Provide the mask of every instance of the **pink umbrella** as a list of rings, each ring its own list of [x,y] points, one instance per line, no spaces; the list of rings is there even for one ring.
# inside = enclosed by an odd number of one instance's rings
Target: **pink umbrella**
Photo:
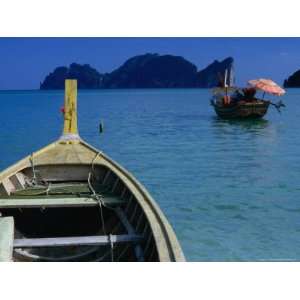
[[[255,79],[257,80],[252,80],[248,81],[248,83],[257,89],[259,89],[267,93],[269,93],[277,96],[281,96],[285,94],[285,90],[279,86],[273,81],[269,79]]]

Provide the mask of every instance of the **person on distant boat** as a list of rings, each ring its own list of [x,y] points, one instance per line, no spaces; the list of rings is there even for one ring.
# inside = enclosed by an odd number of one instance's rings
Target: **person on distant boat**
[[[252,87],[247,87],[249,88],[245,88],[242,90],[244,94],[243,100],[245,100],[247,102],[251,102],[256,101],[255,95],[256,93],[256,89]]]
[[[223,96],[223,104],[226,105],[230,105],[231,101],[231,99],[230,95],[227,95],[227,94]]]
[[[232,96],[232,102],[234,103],[238,103],[238,102],[243,100],[244,98],[244,96],[238,88],[237,91],[236,89]]]

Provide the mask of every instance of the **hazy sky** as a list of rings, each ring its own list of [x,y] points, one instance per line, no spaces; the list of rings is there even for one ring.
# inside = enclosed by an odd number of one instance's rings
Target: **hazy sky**
[[[38,89],[40,81],[57,66],[68,65],[73,62],[82,63],[87,63],[94,67],[100,72],[109,72],[121,65],[124,61],[133,56],[146,53],[172,54],[182,56],[196,65],[200,70],[216,59],[221,60],[229,56],[233,57],[235,61],[235,70],[238,84],[244,84],[247,80],[260,77],[271,78],[281,84],[285,78],[300,68],[300,38],[0,38],[0,66],[1,70],[0,89]]]

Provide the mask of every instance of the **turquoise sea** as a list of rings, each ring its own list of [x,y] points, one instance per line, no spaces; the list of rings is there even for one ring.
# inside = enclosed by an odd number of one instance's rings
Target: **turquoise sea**
[[[289,90],[283,99],[287,106],[280,115],[272,106],[263,120],[238,122],[219,120],[209,104],[210,91],[198,89],[174,89],[172,90],[119,90],[79,91],[79,127],[81,137],[103,151],[130,171],[144,184],[156,200],[168,218],[176,232],[188,261],[300,261],[300,89]],[[0,169],[7,167],[24,156],[57,139],[62,132],[62,119],[60,108],[63,104],[63,91],[0,91]],[[100,119],[104,121],[105,133],[99,136],[98,131]]]

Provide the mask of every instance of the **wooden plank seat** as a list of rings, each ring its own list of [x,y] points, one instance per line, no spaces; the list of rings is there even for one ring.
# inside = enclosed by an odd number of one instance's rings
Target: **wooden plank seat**
[[[0,198],[0,208],[18,208],[16,207],[22,208],[45,207],[74,207],[91,206],[95,206],[99,205],[98,201],[91,197],[66,197],[62,198],[58,197],[51,197],[17,198],[9,197],[11,198]],[[125,201],[118,197],[111,197],[105,196],[100,199],[105,205],[114,206],[119,206],[125,203]]]
[[[109,245],[112,243],[125,243],[129,242],[134,243],[140,242],[143,239],[142,236],[134,234],[130,234],[126,235],[119,235],[87,236],[73,237],[51,238],[43,238],[25,239],[27,238],[21,239],[15,239],[13,245],[14,248],[23,248],[44,247],[57,247],[89,245],[98,245],[100,246],[105,245]]]
[[[87,183],[55,183],[48,186],[39,186],[29,187],[12,192],[9,196],[0,196],[0,208],[8,208],[21,207],[25,208],[34,207],[60,207],[93,206],[98,205],[98,201],[92,195],[92,193]],[[119,206],[125,203],[120,197],[113,195],[108,187],[101,185],[93,184],[93,188],[100,197],[104,205],[115,206]]]

